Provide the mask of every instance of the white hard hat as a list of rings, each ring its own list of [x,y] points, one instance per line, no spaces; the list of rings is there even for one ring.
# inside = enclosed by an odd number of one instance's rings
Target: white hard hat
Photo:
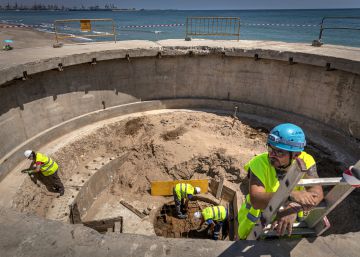
[[[199,220],[200,219],[202,215],[201,216],[201,212],[198,211],[194,213],[194,218],[195,220]]]
[[[24,153],[25,157],[28,158],[30,157],[33,151],[31,150],[26,150]]]
[[[195,192],[196,194],[200,194],[201,190],[200,187],[195,187]]]

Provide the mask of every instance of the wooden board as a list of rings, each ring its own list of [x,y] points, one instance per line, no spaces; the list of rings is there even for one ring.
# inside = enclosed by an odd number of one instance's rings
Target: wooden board
[[[238,211],[240,210],[243,200],[243,196],[240,192],[236,192],[233,201],[233,216],[234,236],[234,240],[239,240],[238,235],[238,225],[239,227],[238,220]]]
[[[151,195],[154,196],[168,196],[173,195],[173,189],[176,184],[181,183],[186,183],[190,184],[195,187],[200,187],[201,189],[201,194],[209,192],[208,191],[208,179],[200,179],[198,180],[186,180],[166,181],[152,181],[151,184]]]
[[[142,219],[142,217],[143,219],[146,215],[141,212],[134,207],[128,203],[122,200],[121,199],[120,203],[131,211],[135,214]]]
[[[225,201],[230,202],[233,200],[235,193],[235,191],[234,190],[230,188],[225,185],[223,185],[221,196],[221,199]],[[219,186],[220,182],[219,182],[214,179],[213,178],[210,182],[210,185],[209,185],[211,192],[217,192],[217,190]]]
[[[224,177],[221,177],[221,179],[217,189],[216,198],[219,199],[221,198],[223,186],[224,181]]]
[[[118,221],[117,227],[120,227],[116,229],[119,231],[122,231],[123,222],[123,218],[122,216],[118,216],[120,217],[106,219],[100,220],[89,221],[83,222],[83,225],[91,228],[98,231],[98,232],[103,233],[110,231],[108,230],[114,231],[115,223],[117,223]]]

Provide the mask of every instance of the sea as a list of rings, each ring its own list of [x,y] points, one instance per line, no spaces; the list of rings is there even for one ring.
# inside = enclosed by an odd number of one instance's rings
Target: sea
[[[38,30],[54,34],[54,21],[76,19],[76,21],[56,22],[56,31],[61,34],[68,35],[77,35],[79,41],[113,40],[112,33],[112,23],[107,21],[95,21],[90,33],[98,37],[90,36],[80,29],[79,19],[113,19],[115,28],[116,40],[149,40],[154,41],[166,39],[184,39],[186,32],[186,21],[188,17],[235,17],[240,18],[240,40],[267,40],[289,42],[311,43],[319,37],[322,20],[326,17],[323,23],[323,30],[321,41],[325,44],[330,44],[360,47],[360,9],[312,9],[298,10],[146,10],[124,11],[0,11],[0,23],[31,26]],[[190,36],[195,38],[229,39],[233,40],[238,38],[233,36]]]

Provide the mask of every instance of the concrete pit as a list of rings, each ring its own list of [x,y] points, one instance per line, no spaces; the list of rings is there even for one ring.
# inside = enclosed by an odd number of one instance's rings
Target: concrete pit
[[[268,45],[263,42],[198,41],[184,42],[170,40],[157,42],[136,42],[124,42],[113,45],[102,44],[97,51],[85,46],[65,46],[60,49],[49,49],[50,55],[42,55],[46,51],[21,49],[3,54],[11,63],[0,61],[0,93],[1,97],[0,136],[0,187],[1,225],[6,241],[8,257],[20,250],[16,246],[28,242],[33,226],[43,229],[39,239],[51,231],[50,227],[55,226],[58,231],[73,231],[62,237],[71,248],[77,239],[75,229],[85,238],[99,239],[95,231],[64,223],[85,223],[101,233],[110,234],[128,245],[122,245],[121,251],[127,254],[137,248],[137,242],[160,243],[166,254],[177,248],[179,253],[190,253],[184,240],[207,237],[206,233],[198,234],[191,220],[180,221],[171,216],[172,197],[151,197],[150,182],[158,180],[205,179],[213,180],[208,197],[216,191],[216,183],[223,177],[225,186],[232,194],[224,201],[231,206],[234,195],[247,195],[247,175],[243,168],[244,164],[255,155],[265,151],[266,135],[271,127],[282,122],[293,122],[303,127],[308,139],[306,151],[315,157],[320,177],[340,176],[343,170],[357,161],[360,154],[359,83],[360,57],[354,48],[325,46],[315,49],[305,45],[274,42]],[[277,241],[297,257],[305,250],[316,248],[312,253],[328,251],[329,246],[336,255],[355,256],[360,250],[358,244],[345,248],[331,242],[343,242],[343,233],[347,243],[357,242],[360,226],[360,194],[357,188],[328,216],[332,226],[323,238],[318,238],[310,245],[300,241],[299,245]],[[65,195],[59,198],[42,184],[19,172],[30,164],[23,159],[24,149],[33,149],[50,155],[60,166],[60,176],[65,186]],[[229,237],[211,248],[211,254],[233,253],[233,249],[246,250],[247,243],[240,242],[232,247],[225,241],[232,240],[230,230]],[[192,254],[213,245],[209,243],[202,249],[203,239],[193,243]],[[259,242],[262,255],[271,253],[272,249]],[[88,247],[102,255],[102,247]],[[198,209],[197,202],[192,202],[190,212]],[[97,65],[88,65],[95,55],[97,60]],[[169,239],[152,238],[156,236],[175,238],[175,243]],[[63,71],[56,70],[60,57]],[[342,222],[352,212],[351,222]],[[146,251],[141,246],[138,255],[145,255]],[[9,233],[9,223],[16,233]],[[63,222],[59,226],[49,220]],[[106,245],[112,240],[104,236]],[[36,61],[28,56],[39,56]],[[254,60],[255,53],[261,57]],[[201,198],[200,203],[209,204]]]
[[[191,218],[195,212],[201,210],[201,207],[204,208],[212,205],[202,201],[200,206],[197,202],[189,204],[189,208],[187,212],[188,218],[184,219],[178,219],[176,216],[175,204],[166,204],[161,208],[160,212],[156,215],[156,219],[154,225],[156,235],[159,236],[173,238],[189,238],[208,239],[210,238],[208,230],[206,226],[200,227],[200,222],[198,221],[196,222]],[[222,238],[222,235],[219,237]]]
[[[164,221],[173,220],[174,230],[170,234],[167,222],[163,222],[167,234],[155,230],[161,226],[156,212],[164,203],[168,206],[169,197],[154,197],[150,195],[150,182],[158,180],[207,179],[218,181],[223,177],[225,186],[233,192],[230,196],[223,192],[221,204],[226,205],[233,200],[234,191],[246,196],[248,182],[246,173],[243,168],[244,164],[256,154],[266,151],[266,136],[268,132],[264,127],[256,127],[227,115],[197,111],[153,112],[136,117],[127,117],[105,124],[101,122],[59,139],[64,145],[51,154],[62,168],[61,176],[67,190],[64,197],[56,198],[56,194],[49,192],[45,185],[38,183],[36,188],[31,178],[23,177],[23,183],[12,200],[15,208],[20,211],[30,212],[44,217],[69,223],[70,205],[76,203],[81,222],[90,222],[119,217],[123,218],[123,233],[135,233],[147,235],[163,235],[167,237],[178,237],[195,238],[197,233],[185,229],[180,234],[179,230],[185,221],[178,220],[167,213],[168,217]],[[328,171],[341,171],[341,164],[331,161],[329,154],[310,142],[307,149],[317,160],[320,177],[339,176],[336,172],[329,173]],[[359,230],[359,219],[355,218],[350,226],[341,222],[342,210],[336,209],[330,217],[332,227],[328,233],[344,233],[348,230]],[[360,208],[357,194],[353,194],[342,203],[347,210],[356,213]],[[208,194],[214,205],[220,203],[212,194],[216,193],[216,185],[210,182],[210,190]],[[144,216],[139,216],[121,203],[123,200]],[[191,213],[199,206],[192,206]],[[192,224],[189,217],[186,224]]]

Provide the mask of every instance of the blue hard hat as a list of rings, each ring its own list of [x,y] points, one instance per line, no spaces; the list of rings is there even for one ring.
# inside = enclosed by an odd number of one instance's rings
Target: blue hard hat
[[[303,151],[306,144],[305,135],[302,129],[294,124],[289,123],[285,123],[277,126],[272,129],[269,133],[267,143],[277,148],[288,151],[293,152],[299,152]]]

